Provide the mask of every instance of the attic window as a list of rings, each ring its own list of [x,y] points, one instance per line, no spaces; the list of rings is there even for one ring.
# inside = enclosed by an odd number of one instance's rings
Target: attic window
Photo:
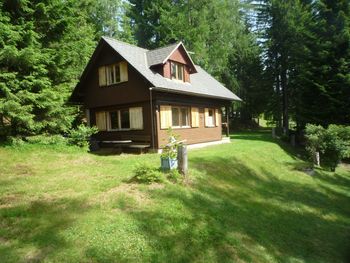
[[[171,78],[174,79],[184,81],[184,65],[172,61],[171,64]]]
[[[99,67],[99,85],[100,87],[107,86],[120,83],[123,82],[128,81],[128,75],[127,64],[124,60],[123,62],[118,63]]]

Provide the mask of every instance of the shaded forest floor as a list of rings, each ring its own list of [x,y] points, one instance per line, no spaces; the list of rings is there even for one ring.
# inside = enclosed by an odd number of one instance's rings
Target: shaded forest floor
[[[169,183],[145,185],[130,182],[135,164],[144,162],[159,165],[159,154],[107,156],[94,155],[72,147],[55,147],[32,145],[25,145],[17,148],[5,147],[0,148],[0,256],[2,262],[34,261],[61,262],[283,262],[345,262],[349,260],[350,242],[350,167],[343,165],[334,174],[318,168],[313,176],[302,171],[310,165],[301,158],[303,154],[272,138],[267,132],[233,134],[231,144],[215,146],[189,151],[190,181],[187,185]]]

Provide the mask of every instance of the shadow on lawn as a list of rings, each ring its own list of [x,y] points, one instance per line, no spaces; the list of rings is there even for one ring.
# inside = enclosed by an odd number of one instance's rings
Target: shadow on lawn
[[[187,213],[165,211],[161,205],[158,209],[129,211],[130,215],[138,221],[139,229],[147,236],[155,251],[150,260],[155,263],[169,260],[173,262],[214,261],[222,262],[239,260],[255,262],[285,261],[301,260],[319,262],[346,261],[348,256],[347,251],[349,247],[349,221],[345,220],[349,217],[349,197],[335,191],[322,191],[303,184],[277,178],[261,168],[259,174],[240,163],[238,159],[221,157],[199,158],[191,159],[192,168],[205,172],[207,176],[198,179],[190,193],[165,189],[157,191],[154,196],[167,203],[181,203]],[[350,188],[349,181],[344,187]]]
[[[0,253],[2,262],[42,262],[50,253],[55,253],[70,245],[66,243],[63,237],[60,237],[60,232],[70,226],[74,221],[74,216],[87,210],[88,208],[82,200],[63,198],[65,199],[47,200],[38,200],[31,202],[27,205],[20,205],[12,206],[9,204],[0,208],[0,224],[1,228],[0,233]],[[29,248],[33,251],[23,256],[20,253],[22,248]]]

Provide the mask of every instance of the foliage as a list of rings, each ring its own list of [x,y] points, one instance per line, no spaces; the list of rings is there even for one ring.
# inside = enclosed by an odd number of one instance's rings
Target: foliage
[[[0,3],[0,122],[0,130],[8,136],[41,134],[46,133],[54,134],[67,132],[76,114],[76,109],[64,105],[83,67],[83,63],[91,53],[93,44],[92,33],[80,12],[77,1],[68,2],[59,0],[51,1],[11,1],[7,0]],[[78,24],[80,30],[76,30]]]
[[[156,168],[145,163],[141,164],[138,164],[134,169],[135,178],[134,176],[134,178],[138,181],[142,183],[146,183],[148,184],[156,182],[164,182],[164,180],[165,178],[163,173]]]
[[[307,124],[306,129],[307,146],[306,148],[312,158],[316,152],[320,152],[323,159],[324,165],[329,166],[333,172],[335,169],[341,160],[350,156],[350,126],[333,125],[329,125],[327,129],[326,129],[321,126],[311,125],[313,124]]]
[[[183,175],[176,169],[171,169],[173,170],[169,170],[169,171],[166,175],[167,179],[171,181],[171,182],[178,183],[182,181],[183,179]]]
[[[89,142],[90,136],[97,133],[98,132],[98,128],[94,126],[92,127],[87,126],[83,124],[81,124],[75,129],[70,130],[69,133],[69,140],[70,144],[76,145],[80,147],[85,147],[89,146]]]
[[[289,127],[288,123],[291,119],[296,121],[298,130],[303,130],[307,122],[327,126],[331,123],[348,125],[350,118],[350,66],[348,62],[350,58],[350,2],[346,0],[335,1],[319,0],[315,1],[291,0],[284,1],[272,0],[259,1],[258,21],[256,25],[261,35],[265,68],[264,72],[265,80],[262,84],[268,87],[266,95],[268,100],[268,106],[265,110],[267,115],[273,118],[279,127],[283,127],[286,132]]]
[[[67,138],[66,138],[61,135],[52,135],[45,134],[41,135],[29,136],[25,138],[26,142],[30,143],[31,144],[53,145],[63,145],[67,144]]]
[[[168,143],[163,147],[161,155],[161,158],[168,159],[166,158],[173,159],[177,159],[177,156],[178,146],[181,144],[179,140],[179,136],[175,134],[171,128],[168,128],[167,132],[168,136]]]
[[[9,136],[8,138],[7,136],[6,142],[7,144],[12,146],[15,147],[23,146],[25,143],[25,141],[23,141],[23,138],[18,136],[17,137],[15,136]]]

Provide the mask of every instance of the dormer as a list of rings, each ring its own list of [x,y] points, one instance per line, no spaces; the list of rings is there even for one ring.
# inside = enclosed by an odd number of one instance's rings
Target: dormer
[[[197,72],[196,68],[191,58],[183,44],[181,42],[153,50],[148,51],[147,54],[148,66],[154,71],[160,74],[164,77],[170,79],[174,81],[183,82],[190,82],[190,75]]]

